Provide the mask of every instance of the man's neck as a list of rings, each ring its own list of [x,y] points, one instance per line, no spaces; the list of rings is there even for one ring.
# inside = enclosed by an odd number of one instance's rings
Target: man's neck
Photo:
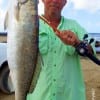
[[[59,24],[61,19],[61,15],[59,18],[57,15],[57,17],[45,15],[44,16],[53,26],[57,27]]]

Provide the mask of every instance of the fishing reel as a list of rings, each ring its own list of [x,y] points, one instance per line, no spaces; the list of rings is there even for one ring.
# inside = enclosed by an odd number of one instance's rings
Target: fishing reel
[[[98,65],[100,65],[100,60],[93,55],[93,54],[89,52],[88,45],[92,43],[93,41],[94,43],[94,39],[92,37],[88,43],[87,37],[88,39],[88,35],[86,34],[85,34],[82,42],[79,43],[81,44],[78,44],[75,48],[77,53],[81,56],[87,57],[91,60]]]

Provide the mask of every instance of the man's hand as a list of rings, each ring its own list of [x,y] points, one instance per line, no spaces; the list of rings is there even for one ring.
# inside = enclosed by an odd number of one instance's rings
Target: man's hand
[[[80,43],[80,40],[78,38],[72,31],[68,30],[66,30],[62,31],[56,32],[56,35],[60,38],[62,42],[68,45],[74,46]]]

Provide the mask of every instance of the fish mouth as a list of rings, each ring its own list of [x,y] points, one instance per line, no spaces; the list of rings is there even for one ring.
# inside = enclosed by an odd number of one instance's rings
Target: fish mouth
[[[24,4],[28,2],[28,0],[23,0],[19,1],[20,4]]]

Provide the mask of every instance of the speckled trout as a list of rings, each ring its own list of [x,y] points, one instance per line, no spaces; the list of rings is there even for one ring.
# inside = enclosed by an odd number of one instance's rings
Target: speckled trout
[[[7,42],[7,52],[8,62],[12,79],[14,84],[15,90],[15,100],[26,100],[26,97],[28,93],[33,92],[41,69],[37,64],[39,64],[38,59],[40,58],[38,55],[38,35],[39,27],[38,14],[37,3],[38,5],[38,0],[10,0],[10,1],[7,14],[6,15],[5,22],[4,26],[8,33]]]

